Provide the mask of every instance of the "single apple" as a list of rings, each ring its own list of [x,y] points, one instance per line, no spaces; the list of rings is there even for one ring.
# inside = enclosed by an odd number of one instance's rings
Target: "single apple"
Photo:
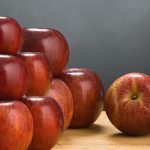
[[[58,76],[62,71],[65,67],[68,62],[69,56],[69,47],[67,42],[64,36],[59,31],[52,29],[46,29],[28,28],[23,28],[23,32],[24,40],[22,48],[22,51],[35,52],[41,52],[45,53],[45,54],[48,59],[49,63],[52,67],[53,72],[54,76]]]
[[[15,100],[10,102],[2,101],[0,103],[0,149],[3,150],[27,150],[31,142],[33,133],[33,121],[31,113],[28,109],[22,102],[16,101]]]
[[[105,109],[108,117],[114,126],[124,133],[126,134],[133,135],[143,135],[149,133],[150,133],[150,76],[140,73],[129,73],[119,78],[115,81],[112,84],[109,88],[106,93],[105,100]]]
[[[14,56],[6,55],[0,55],[0,100],[10,100],[17,99],[17,100],[21,98],[25,93],[27,88],[27,84],[26,71],[23,62],[18,58]]]
[[[68,86],[71,91],[73,98],[73,115],[70,127],[75,128],[77,128],[86,127],[90,125],[98,118],[100,114],[103,109],[103,104],[104,92],[102,83],[100,79],[96,73],[88,69],[84,68],[74,68],[72,69],[65,69],[59,78],[63,80]]]
[[[46,56],[42,53],[36,52],[20,52],[18,55],[21,59],[23,62],[26,68],[27,72],[27,77],[29,82],[28,83],[28,88],[26,94],[26,95],[31,96],[42,96],[47,90],[51,83],[52,79],[52,72],[49,65]]]
[[[71,92],[67,85],[62,81],[58,79],[53,79],[52,82],[51,86],[47,91],[45,94],[45,96],[49,96],[53,98],[57,101],[61,108],[63,113],[64,119],[64,129],[67,129],[70,124],[72,118],[73,112],[73,100]]]
[[[0,17],[0,53],[3,54],[16,54],[17,51],[21,48],[22,44],[22,30],[19,24],[15,19],[8,17]]]
[[[63,115],[60,107],[57,102],[53,99],[49,97],[24,97],[22,100],[27,106],[31,112],[33,117],[34,130],[33,134],[33,138],[30,147],[29,145],[29,150],[48,150],[50,149],[56,144],[60,137],[63,130]]]

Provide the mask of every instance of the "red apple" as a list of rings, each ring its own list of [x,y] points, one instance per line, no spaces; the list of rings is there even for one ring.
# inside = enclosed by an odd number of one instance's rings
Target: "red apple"
[[[150,76],[140,73],[129,73],[119,78],[115,81],[112,84],[109,88],[106,94],[105,101],[105,109],[108,116],[113,125],[121,131],[127,134],[132,135],[141,135],[145,134],[150,133]]]
[[[45,94],[45,96],[49,96],[53,98],[57,101],[61,108],[63,113],[64,119],[64,129],[67,129],[70,124],[72,118],[73,112],[73,100],[71,92],[67,85],[62,81],[58,79],[53,79],[52,82],[51,86]]]
[[[57,102],[53,99],[49,97],[24,97],[22,101],[25,103],[31,112],[33,117],[34,130],[33,137],[29,150],[48,150],[52,148],[57,142],[58,141],[63,130],[63,115],[60,107]]]
[[[14,56],[6,55],[0,55],[0,99],[5,100],[17,99],[17,100],[21,98],[25,93],[27,88],[27,84],[26,71],[24,66],[21,60],[18,58]]]
[[[16,54],[17,51],[21,48],[22,44],[22,30],[20,26],[16,20],[12,18],[8,17],[0,17],[0,53],[3,54]]]
[[[65,67],[68,61],[69,57],[69,49],[68,44],[65,38],[59,31],[52,29],[46,29],[28,28],[24,28],[23,31],[24,40],[23,44],[22,51],[37,52],[37,51],[40,52],[46,53],[45,54],[48,59],[49,63],[52,67],[53,72],[54,76],[58,76],[62,71]]]
[[[9,102],[1,101],[0,104],[0,149],[3,150],[27,150],[32,139],[33,131],[33,121],[32,116],[30,112],[26,106],[21,102],[17,101],[13,101]]]
[[[80,68],[75,68],[73,69],[65,69],[61,75],[60,74],[60,79],[62,79],[68,86],[71,91],[73,98],[73,109],[74,107],[73,117],[71,122],[70,127],[75,128],[86,127],[90,125],[98,118],[100,114],[103,109],[103,101],[104,93],[103,86],[101,81],[96,73],[88,69],[83,68],[79,69]]]
[[[26,68],[27,72],[27,76],[29,83],[28,82],[28,87],[26,95],[31,96],[42,96],[47,90],[51,83],[52,79],[52,73],[48,64],[48,63],[47,59],[43,53],[27,52],[21,52],[23,53],[19,53],[18,55],[22,60]]]

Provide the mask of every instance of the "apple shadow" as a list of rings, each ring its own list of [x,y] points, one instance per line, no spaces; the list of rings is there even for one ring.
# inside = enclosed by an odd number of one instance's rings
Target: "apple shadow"
[[[125,145],[130,146],[130,145],[145,146],[150,146],[150,141],[149,143],[150,139],[150,134],[142,136],[130,136],[123,133],[116,133],[114,134],[108,135],[108,139],[117,144],[121,145]]]
[[[81,140],[87,137],[93,136],[95,135],[99,135],[103,133],[104,132],[106,132],[106,130],[104,126],[98,124],[94,124],[86,128],[80,128],[76,129],[72,128],[67,128],[69,129],[65,130],[57,144],[57,145],[61,146],[59,145],[67,145],[67,147],[71,147],[71,145],[75,142],[77,141],[75,140],[80,138]]]
[[[90,126],[86,129],[84,130],[88,130],[86,131],[90,134],[99,134],[103,132],[104,132],[105,128],[104,126],[98,124],[94,124]]]
[[[84,128],[76,128],[78,129],[72,128],[67,129],[70,130],[73,134],[74,132],[74,136],[78,135],[76,136],[80,135],[81,136],[91,136],[102,133],[104,132],[105,128],[104,126],[97,124],[92,124],[91,126]]]

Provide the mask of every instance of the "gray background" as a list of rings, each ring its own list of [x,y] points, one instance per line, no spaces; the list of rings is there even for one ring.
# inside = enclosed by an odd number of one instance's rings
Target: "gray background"
[[[86,67],[90,68],[98,73],[101,77],[103,81],[106,89],[110,85],[113,80],[122,75],[129,72],[141,72],[145,73],[150,74],[150,5],[150,0],[2,0],[0,2],[0,16],[10,16],[16,18],[22,26],[31,27],[49,27],[54,28],[60,30],[64,34],[67,39],[69,43],[70,49],[70,58],[69,67]]]

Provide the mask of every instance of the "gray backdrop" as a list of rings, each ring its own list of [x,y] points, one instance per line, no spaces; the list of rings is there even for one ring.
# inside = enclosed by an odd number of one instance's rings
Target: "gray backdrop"
[[[96,71],[101,77],[103,81],[106,89],[110,85],[113,80],[122,75],[129,72],[141,72],[145,73],[150,74],[150,5],[150,0],[0,0],[0,16],[10,16],[15,18],[19,21],[22,26],[31,27],[48,27],[55,28],[59,30],[64,34],[68,41],[70,46],[70,56],[69,67],[87,67],[92,69]]]

